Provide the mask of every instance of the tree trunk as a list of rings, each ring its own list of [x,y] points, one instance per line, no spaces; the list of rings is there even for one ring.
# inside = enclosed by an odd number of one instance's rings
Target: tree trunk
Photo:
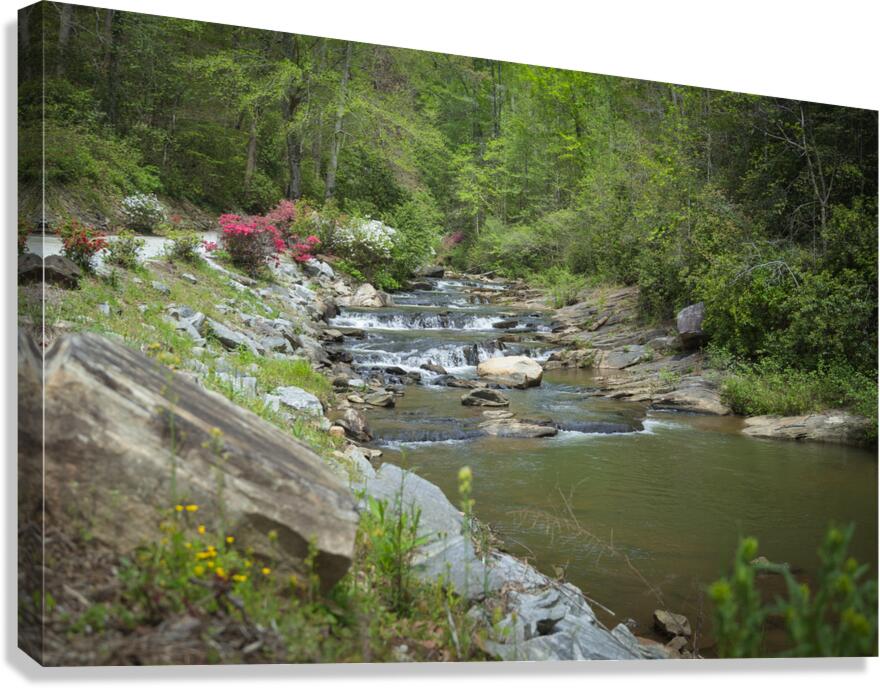
[[[56,70],[57,77],[63,76],[65,67],[66,52],[69,42],[72,27],[73,15],[73,5],[67,4],[63,4],[61,8],[58,38],[58,48]]]
[[[257,160],[257,135],[258,113],[256,107],[251,115],[249,137],[247,149],[247,156],[244,183],[245,187],[248,187],[256,170]]]
[[[106,44],[104,58],[104,68],[106,83],[107,110],[108,118],[111,123],[116,123],[117,97],[117,88],[116,90],[118,60],[117,55],[117,41],[119,30],[119,19],[115,10],[107,10],[105,17],[105,36]]]
[[[334,137],[332,142],[330,159],[328,165],[325,188],[325,200],[329,200],[334,196],[336,185],[336,176],[338,164],[338,159],[344,137],[343,124],[352,56],[352,43],[347,41],[346,46],[345,58],[338,95],[335,127],[334,128]]]

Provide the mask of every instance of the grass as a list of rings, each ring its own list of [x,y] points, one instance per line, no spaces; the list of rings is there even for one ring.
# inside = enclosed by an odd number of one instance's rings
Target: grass
[[[801,370],[782,366],[770,359],[755,363],[736,362],[714,354],[711,358],[712,365],[724,369],[721,385],[722,400],[736,413],[744,415],[800,415],[836,408],[844,409],[872,420],[873,425],[869,431],[869,440],[877,438],[877,384],[876,379],[859,372],[844,364],[823,367],[817,370]]]
[[[50,287],[46,289],[45,318],[47,333],[52,336],[68,332],[90,331],[122,338],[126,345],[143,352],[158,362],[172,369],[186,369],[188,360],[198,358],[193,351],[195,343],[165,319],[165,309],[169,304],[184,305],[202,312],[207,316],[235,326],[233,311],[224,314],[218,307],[225,300],[233,310],[259,314],[269,318],[285,317],[296,325],[302,316],[295,312],[284,311],[281,303],[259,296],[255,291],[269,284],[268,278],[263,278],[256,287],[241,291],[230,285],[229,277],[215,270],[201,259],[192,262],[157,260],[129,269],[116,267],[109,276],[85,275],[78,289],[66,290]],[[270,392],[278,386],[298,386],[314,394],[327,403],[332,397],[332,388],[328,379],[313,369],[307,360],[282,360],[253,355],[247,351],[225,352],[219,343],[209,340],[202,361],[210,370],[203,380],[206,387],[220,393],[313,447],[326,459],[337,446],[333,439],[318,428],[311,417],[295,418],[293,423],[266,405],[259,396],[253,398],[234,390],[216,374],[213,360],[222,355],[231,366],[258,378],[258,392]],[[39,292],[20,290],[19,313],[36,324],[40,322]],[[152,287],[153,280],[168,286],[171,294],[165,295]],[[180,275],[187,272],[198,278],[196,284],[183,280]],[[110,306],[110,315],[106,315],[98,309],[103,302]]]

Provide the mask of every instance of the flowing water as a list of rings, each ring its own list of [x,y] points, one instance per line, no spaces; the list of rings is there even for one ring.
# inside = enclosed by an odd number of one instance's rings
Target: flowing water
[[[474,377],[476,362],[495,355],[525,354],[542,360],[550,349],[529,335],[549,328],[546,314],[487,305],[485,295],[500,285],[448,280],[427,280],[433,288],[395,295],[395,306],[381,309],[344,309],[332,324],[365,330],[364,338],[345,338],[355,367],[365,375],[392,366],[422,374],[422,385],[409,385],[394,409],[373,409],[368,417],[378,445],[385,449],[385,459],[413,469],[442,488],[451,500],[457,503],[457,472],[464,464],[473,468],[476,515],[495,532],[506,549],[529,559],[548,575],[560,573],[616,615],[612,622],[633,619],[643,633],[649,628],[652,610],[661,605],[696,619],[708,615],[700,590],[728,569],[739,535],[754,535],[760,540],[760,553],[774,561],[787,562],[808,578],[817,568],[816,548],[829,522],[856,522],[853,555],[877,568],[877,461],[872,451],[832,445],[749,439],[740,433],[742,419],[647,411],[642,405],[598,399],[589,393],[594,383],[587,371],[565,370],[547,372],[540,388],[506,391],[517,417],[553,421],[563,430],[553,439],[510,439],[482,436],[476,428],[482,410],[460,405],[462,390],[434,384],[442,379],[418,366],[437,363],[459,377]],[[506,332],[518,333],[520,341],[498,344],[498,337]],[[500,330],[492,325],[515,319],[515,327]]]

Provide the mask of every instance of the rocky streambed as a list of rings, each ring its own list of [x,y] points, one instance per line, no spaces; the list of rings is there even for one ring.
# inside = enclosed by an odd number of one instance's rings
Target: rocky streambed
[[[457,470],[466,465],[474,471],[476,515],[493,529],[505,549],[532,562],[547,575],[564,577],[598,602],[597,614],[609,627],[625,621],[635,633],[667,641],[656,629],[655,609],[679,611],[694,620],[703,650],[713,644],[702,590],[727,567],[740,534],[755,534],[769,559],[796,563],[807,575],[818,566],[814,549],[829,521],[855,521],[861,528],[856,557],[876,562],[876,508],[873,495],[877,465],[871,452],[845,444],[847,435],[837,423],[837,438],[814,430],[824,421],[806,422],[814,436],[832,443],[796,443],[757,439],[779,424],[798,424],[790,419],[768,422],[734,416],[720,398],[717,381],[706,369],[698,342],[681,336],[674,324],[648,332],[635,321],[635,291],[625,288],[600,294],[597,300],[557,310],[548,309],[542,294],[519,285],[467,276],[422,278],[416,288],[373,307],[345,306],[328,323],[342,335],[329,355],[337,360],[341,412],[361,419],[364,432],[357,438],[383,458],[430,480],[455,502]],[[539,384],[526,384],[483,370],[497,360],[531,362],[539,371]]]

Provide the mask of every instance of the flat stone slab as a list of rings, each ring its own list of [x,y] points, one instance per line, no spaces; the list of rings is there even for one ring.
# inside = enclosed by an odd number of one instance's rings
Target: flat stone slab
[[[819,413],[806,415],[785,417],[775,416],[758,416],[747,418],[743,433],[752,437],[824,442],[844,444],[861,445],[867,443],[867,433],[871,425],[869,419],[842,411],[826,411]]]

